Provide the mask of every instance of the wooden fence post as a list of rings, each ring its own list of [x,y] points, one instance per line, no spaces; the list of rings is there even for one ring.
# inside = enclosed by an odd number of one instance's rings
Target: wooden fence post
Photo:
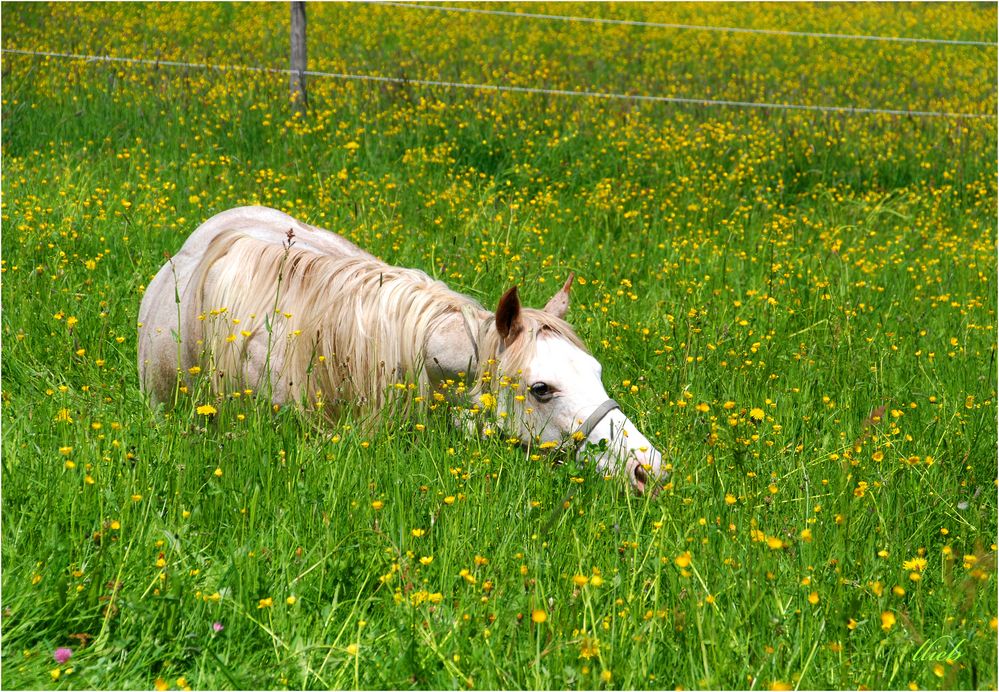
[[[305,72],[307,67],[306,26],[306,15],[305,2],[300,0],[294,0],[290,3],[291,9],[290,62],[291,74],[290,78],[291,98],[295,111],[304,117],[308,107]]]

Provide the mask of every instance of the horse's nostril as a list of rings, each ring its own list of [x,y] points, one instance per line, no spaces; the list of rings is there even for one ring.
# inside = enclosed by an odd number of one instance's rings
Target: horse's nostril
[[[648,474],[643,465],[639,463],[634,466],[633,473],[632,471],[635,481],[635,486],[639,493],[643,491],[648,480]]]
[[[637,464],[634,469],[634,476],[639,482],[644,483],[648,481],[648,475],[643,465],[641,464]]]

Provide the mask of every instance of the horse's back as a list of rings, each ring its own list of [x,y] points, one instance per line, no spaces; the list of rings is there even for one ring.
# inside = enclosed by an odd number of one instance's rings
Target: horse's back
[[[231,209],[215,215],[200,225],[185,242],[176,259],[182,256],[200,259],[204,255],[212,241],[222,233],[228,231],[238,231],[242,234],[267,243],[284,244],[291,240],[296,246],[323,254],[347,257],[353,256],[371,258],[371,255],[344,238],[328,230],[307,224],[279,210],[261,206],[246,206]]]
[[[260,206],[236,207],[215,215],[204,222],[188,237],[179,251],[160,269],[145,291],[139,313],[138,365],[143,389],[150,394],[154,402],[167,401],[172,395],[177,379],[178,369],[187,366],[178,356],[187,349],[178,349],[178,338],[183,339],[194,333],[191,322],[198,314],[192,282],[202,269],[202,260],[211,254],[212,243],[222,235],[232,232],[269,244],[282,245],[293,242],[295,247],[326,255],[344,258],[375,258],[343,237],[324,229],[304,223],[279,210]]]

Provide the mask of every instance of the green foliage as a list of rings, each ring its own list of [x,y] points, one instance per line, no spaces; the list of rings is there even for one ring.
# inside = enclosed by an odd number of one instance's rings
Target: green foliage
[[[996,121],[803,114],[487,93],[313,79],[307,120],[291,117],[284,76],[90,63],[3,54],[3,685],[14,688],[588,688],[747,687],[996,688]],[[530,305],[542,305],[572,270],[578,274],[569,318],[604,366],[606,389],[663,451],[673,473],[658,496],[637,497],[583,463],[559,465],[495,437],[469,438],[453,427],[443,406],[425,402],[372,428],[351,417],[332,426],[293,409],[195,387],[169,412],[149,410],[139,392],[135,366],[136,312],[145,284],[201,220],[240,204],[268,204],[344,235],[392,264],[419,267],[489,305],[513,282]],[[996,49],[817,40],[581,25],[329,3],[309,8],[312,68],[393,76],[806,103],[995,113]],[[286,4],[3,4],[4,47],[233,64],[285,64]],[[676,4],[558,6],[531,10],[702,24],[973,38],[995,35],[994,5],[830,5]],[[955,661],[915,660],[922,642],[940,637],[963,644]],[[58,646],[75,651],[64,665],[52,660]]]

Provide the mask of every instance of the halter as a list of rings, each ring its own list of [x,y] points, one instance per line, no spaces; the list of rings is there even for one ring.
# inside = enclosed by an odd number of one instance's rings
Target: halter
[[[612,411],[620,408],[619,404],[614,400],[609,398],[600,405],[583,423],[578,432],[582,434],[582,438],[577,446],[582,445],[599,423]]]

